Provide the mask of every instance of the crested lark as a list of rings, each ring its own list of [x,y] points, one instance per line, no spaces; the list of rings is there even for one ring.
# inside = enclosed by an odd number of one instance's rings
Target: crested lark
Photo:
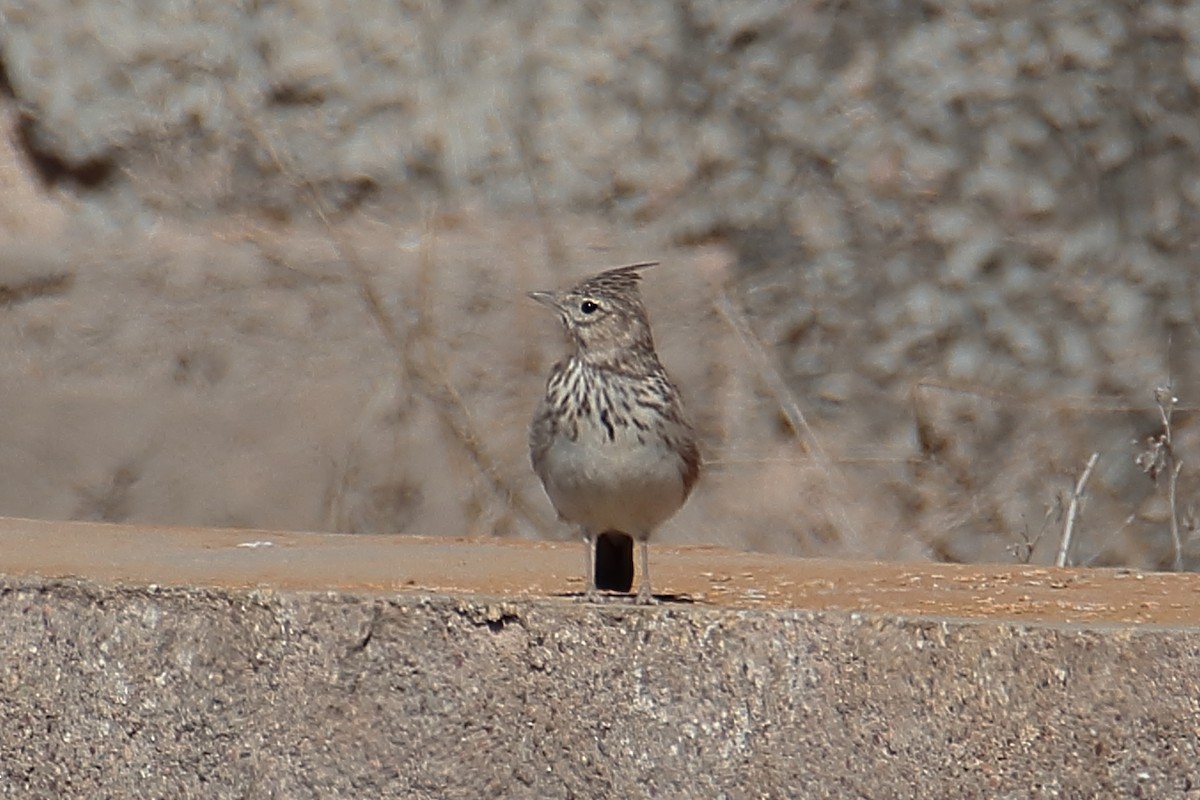
[[[563,292],[530,292],[530,297],[556,311],[572,342],[572,352],[553,367],[530,429],[531,462],[561,519],[580,526],[586,546],[586,600],[597,597],[595,566],[597,536],[613,532],[627,533],[640,544],[640,578],[637,603],[653,603],[648,566],[648,540],[655,529],[683,505],[700,473],[700,457],[693,429],[685,417],[678,392],[658,358],[638,286],[640,271],[656,261],[615,268],[598,274]]]

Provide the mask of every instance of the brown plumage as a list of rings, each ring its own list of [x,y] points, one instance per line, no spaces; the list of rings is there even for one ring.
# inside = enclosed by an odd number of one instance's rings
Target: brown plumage
[[[616,268],[600,273],[563,292],[531,292],[530,297],[556,310],[573,346],[571,352],[553,367],[530,429],[531,461],[560,517],[581,527],[586,546],[587,599],[596,596],[594,561],[597,536],[612,532],[626,533],[639,543],[641,577],[637,598],[640,603],[652,602],[648,565],[648,538],[684,504],[700,474],[701,462],[695,434],[684,413],[678,391],[659,360],[638,287],[641,270],[653,265],[653,261]]]

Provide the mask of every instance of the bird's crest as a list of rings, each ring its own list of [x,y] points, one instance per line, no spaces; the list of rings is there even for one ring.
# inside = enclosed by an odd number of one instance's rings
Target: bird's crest
[[[570,291],[582,295],[596,294],[603,296],[613,296],[622,297],[637,293],[642,270],[659,264],[653,261],[631,264],[606,270],[579,283]]]

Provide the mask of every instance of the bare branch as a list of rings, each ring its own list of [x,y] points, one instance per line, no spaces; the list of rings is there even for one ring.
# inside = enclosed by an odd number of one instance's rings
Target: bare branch
[[[1066,566],[1068,555],[1074,532],[1076,520],[1080,512],[1081,501],[1086,485],[1099,458],[1099,453],[1093,452],[1089,458],[1083,471],[1076,483],[1069,504],[1063,533],[1056,561],[1056,566],[1061,567]]]
[[[1169,386],[1159,386],[1154,389],[1154,398],[1159,411],[1163,431],[1147,438],[1147,449],[1136,456],[1135,463],[1157,483],[1159,475],[1166,474],[1168,482],[1168,495],[1172,540],[1174,549],[1173,568],[1177,572],[1183,570],[1183,551],[1177,503],[1177,483],[1183,464],[1173,447],[1172,416],[1179,401]]]
[[[1183,570],[1183,551],[1178,516],[1176,494],[1178,478],[1183,466],[1183,461],[1176,459],[1168,480],[1168,494],[1171,528],[1174,550],[1173,570],[1179,572]]]

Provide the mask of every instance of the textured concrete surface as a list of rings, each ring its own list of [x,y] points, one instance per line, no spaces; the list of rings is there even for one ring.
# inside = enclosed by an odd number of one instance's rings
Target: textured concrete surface
[[[1191,576],[1020,568],[922,567],[791,560],[699,549],[655,552],[654,565],[674,600],[649,609],[618,602],[587,606],[560,597],[579,561],[577,547],[246,531],[176,530],[5,520],[0,526],[0,638],[5,642],[0,713],[0,793],[8,797],[611,797],[1181,797],[1200,792],[1198,580]]]

